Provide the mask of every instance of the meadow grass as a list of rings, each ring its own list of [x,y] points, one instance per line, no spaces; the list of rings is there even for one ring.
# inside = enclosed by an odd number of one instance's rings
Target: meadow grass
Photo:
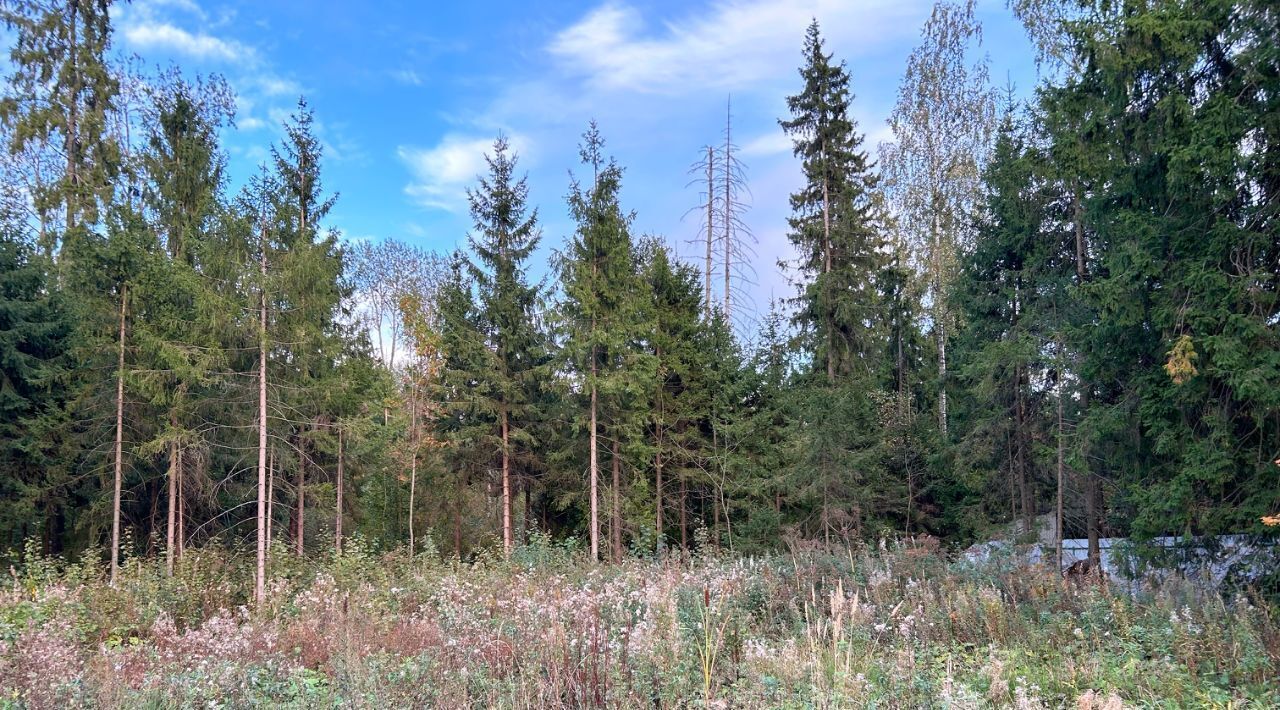
[[[307,707],[964,708],[1280,707],[1280,629],[1275,608],[1245,593],[1219,596],[1176,582],[1130,596],[1097,586],[1065,583],[1054,570],[994,560],[978,564],[952,559],[932,545],[906,541],[869,547],[747,558],[711,553],[592,566],[575,546],[538,537],[505,560],[486,553],[471,561],[443,560],[433,551],[375,553],[353,540],[343,554],[297,560],[281,546],[273,553],[266,603],[252,604],[252,558],[216,547],[189,551],[169,578],[160,560],[129,559],[118,587],[107,586],[96,552],[71,565],[29,553],[0,593],[0,707]]]

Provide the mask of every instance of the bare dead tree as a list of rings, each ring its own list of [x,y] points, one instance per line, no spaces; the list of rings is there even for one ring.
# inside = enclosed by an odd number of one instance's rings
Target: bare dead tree
[[[731,102],[727,103],[725,125],[719,146],[707,145],[689,171],[693,177],[687,186],[699,186],[698,202],[685,213],[698,213],[700,230],[687,242],[702,251],[704,283],[704,314],[709,320],[716,301],[716,278],[720,278],[719,305],[726,319],[732,322],[735,304],[745,303],[751,294],[748,288],[756,283],[756,273],[754,267],[756,239],[745,219],[751,196],[748,185],[746,167],[738,156],[738,147],[733,141]]]
[[[690,167],[689,173],[694,176],[685,187],[700,186],[699,202],[689,209],[685,214],[697,213],[699,217],[699,232],[687,242],[696,248],[705,246],[704,269],[704,310],[706,317],[710,318],[712,308],[713,278],[715,271],[714,259],[718,237],[715,226],[720,207],[717,197],[717,147],[708,144],[703,150],[701,158]]]
[[[726,321],[733,323],[733,304],[748,299],[750,291],[747,287],[756,285],[756,273],[754,267],[756,238],[744,216],[749,207],[751,197],[745,165],[738,156],[738,148],[733,142],[731,98],[726,103],[726,117],[717,180],[720,190],[721,252],[723,256],[723,308]]]

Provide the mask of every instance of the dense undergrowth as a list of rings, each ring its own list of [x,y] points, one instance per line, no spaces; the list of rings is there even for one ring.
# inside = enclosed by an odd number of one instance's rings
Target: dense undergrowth
[[[632,560],[620,565],[588,565],[574,547],[542,540],[518,549],[510,560],[440,561],[438,554],[372,553],[355,542],[342,555],[300,561],[277,548],[265,605],[252,607],[252,559],[213,548],[189,551],[169,578],[161,561],[131,560],[118,587],[108,587],[94,555],[72,565],[29,554],[0,594],[0,707],[504,707],[963,708],[1280,707],[1280,632],[1275,609],[1244,594],[1224,599],[1175,584],[1131,597],[1101,588],[1064,583],[1053,570],[951,560],[928,545],[905,543],[833,554],[815,552],[750,559],[701,554],[690,560]]]

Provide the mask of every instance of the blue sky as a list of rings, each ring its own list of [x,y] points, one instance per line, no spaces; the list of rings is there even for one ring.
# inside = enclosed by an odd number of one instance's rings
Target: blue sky
[[[564,204],[579,138],[589,119],[598,120],[610,151],[626,169],[623,202],[637,213],[636,233],[663,235],[682,255],[695,253],[686,242],[697,233],[697,219],[684,216],[699,198],[687,172],[703,145],[720,140],[727,99],[732,94],[735,138],[748,169],[753,200],[748,220],[758,240],[757,283],[751,290],[756,310],[794,291],[775,264],[790,253],[785,236],[788,194],[800,181],[799,168],[776,121],[785,114],[785,96],[796,91],[804,30],[817,17],[831,52],[848,63],[855,95],[853,110],[871,147],[891,138],[885,124],[907,59],[931,5],[921,0],[735,0],[560,2],[541,0],[486,2],[367,2],[304,0],[137,0],[114,8],[117,49],[140,55],[149,66],[176,63],[189,73],[220,73],[239,94],[238,126],[226,134],[233,184],[247,178],[281,134],[279,125],[303,93],[312,104],[326,152],[325,187],[341,194],[330,221],[350,239],[393,238],[443,252],[463,244],[470,225],[464,190],[484,168],[482,154],[501,131],[517,146],[543,226],[542,260],[572,232]],[[1036,80],[1032,49],[1002,0],[979,0],[993,82],[1013,81],[1025,96]]]

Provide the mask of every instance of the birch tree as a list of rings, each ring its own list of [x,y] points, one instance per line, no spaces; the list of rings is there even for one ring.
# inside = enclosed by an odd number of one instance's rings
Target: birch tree
[[[923,29],[921,42],[910,56],[890,122],[895,142],[882,147],[882,167],[897,220],[914,251],[916,266],[926,276],[928,315],[938,355],[938,423],[944,435],[948,426],[947,384],[948,380],[947,345],[957,320],[947,305],[947,294],[958,267],[957,254],[972,238],[972,213],[981,193],[981,176],[995,127],[996,97],[989,83],[986,57],[973,58],[973,49],[981,43],[981,27],[975,16],[975,0],[936,3]]]

